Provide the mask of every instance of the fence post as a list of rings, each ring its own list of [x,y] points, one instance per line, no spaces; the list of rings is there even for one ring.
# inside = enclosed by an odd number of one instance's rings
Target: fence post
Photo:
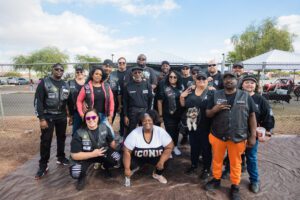
[[[4,124],[4,111],[3,106],[2,95],[0,92],[0,104],[1,116],[2,120],[1,118],[2,124],[3,125],[2,128],[3,132],[5,127]]]

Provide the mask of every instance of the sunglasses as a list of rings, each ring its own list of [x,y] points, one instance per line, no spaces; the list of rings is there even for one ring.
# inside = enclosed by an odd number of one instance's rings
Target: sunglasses
[[[122,65],[127,64],[124,62],[120,62],[117,64]]]
[[[208,65],[208,67],[215,67],[217,65],[215,64],[212,64]]]
[[[54,70],[58,72],[58,71],[63,72],[64,72],[64,69],[58,68],[54,68]]]
[[[169,76],[170,79],[177,79],[177,77],[175,76]]]
[[[204,77],[198,77],[195,79],[200,80],[206,81],[205,80],[207,79]]]
[[[147,59],[145,58],[138,58],[139,61],[145,61]]]
[[[187,68],[182,68],[182,70],[188,70],[190,68],[185,67]]]
[[[84,118],[88,121],[92,120],[96,120],[97,116],[88,116]]]
[[[194,75],[198,74],[198,72],[192,72],[192,75]]]
[[[132,73],[134,74],[141,74],[143,72],[139,71],[135,71],[135,72]]]

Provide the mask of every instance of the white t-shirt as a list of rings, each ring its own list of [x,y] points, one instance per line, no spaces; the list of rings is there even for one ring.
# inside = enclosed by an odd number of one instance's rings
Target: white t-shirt
[[[163,153],[164,147],[168,145],[172,140],[172,139],[168,133],[162,128],[154,125],[153,128],[153,132],[152,137],[150,143],[145,142],[143,131],[143,127],[138,127],[131,132],[127,137],[124,143],[127,149],[131,150],[133,152],[133,156],[140,158],[150,158],[159,157]]]

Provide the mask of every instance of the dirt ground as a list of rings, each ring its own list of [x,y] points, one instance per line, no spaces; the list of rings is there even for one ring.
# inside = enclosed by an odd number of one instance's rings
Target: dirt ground
[[[0,179],[11,173],[28,160],[38,153],[39,149],[39,141],[40,133],[38,121],[33,115],[32,117],[6,117],[0,121]],[[293,101],[296,99],[294,97],[290,104],[286,103],[282,104],[276,103],[271,103],[276,121],[276,125],[274,130],[274,134],[287,134],[300,135],[300,101]],[[114,129],[118,131],[117,120],[114,125]],[[67,131],[67,133],[70,133],[70,126]]]

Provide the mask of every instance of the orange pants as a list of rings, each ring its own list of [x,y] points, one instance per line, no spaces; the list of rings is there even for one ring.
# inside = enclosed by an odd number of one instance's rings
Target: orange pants
[[[217,138],[210,133],[209,136],[209,142],[211,143],[212,149],[213,158],[212,163],[212,173],[214,178],[217,179],[221,179],[222,173],[223,162],[226,149],[228,149],[228,153],[230,164],[230,179],[232,184],[239,185],[241,177],[241,154],[245,151],[246,145],[246,141],[238,142],[240,143],[235,143],[231,141],[223,141]]]

